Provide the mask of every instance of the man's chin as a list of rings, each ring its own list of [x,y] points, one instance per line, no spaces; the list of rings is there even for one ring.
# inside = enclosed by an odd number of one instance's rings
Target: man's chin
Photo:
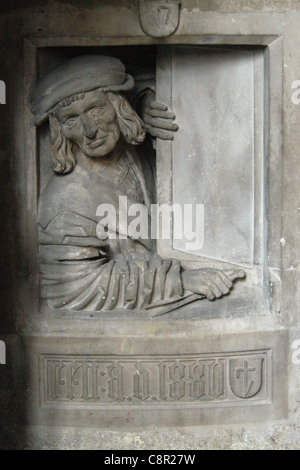
[[[107,142],[103,145],[99,145],[98,147],[93,148],[85,147],[81,149],[85,155],[91,158],[96,159],[98,158],[101,159],[109,158],[109,156],[115,147],[115,143],[108,145],[111,143]]]
[[[94,159],[105,159],[109,158],[109,154],[105,153],[107,154],[87,154],[86,152],[87,157]]]
[[[104,159],[109,158],[109,154],[110,155],[112,150],[110,149],[95,149],[94,151],[83,149],[83,151],[87,157],[95,159],[99,158],[100,159]]]

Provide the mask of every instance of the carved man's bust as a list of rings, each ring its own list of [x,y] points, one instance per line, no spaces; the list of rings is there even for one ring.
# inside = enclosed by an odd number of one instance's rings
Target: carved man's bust
[[[163,313],[165,309],[172,310],[183,304],[202,297],[213,300],[229,293],[234,279],[244,274],[235,271],[227,272],[211,269],[183,270],[179,261],[172,259],[162,259],[156,252],[151,236],[130,237],[122,223],[116,222],[113,236],[99,237],[97,233],[98,218],[97,209],[100,205],[111,204],[119,217],[119,197],[126,197],[129,207],[137,203],[142,204],[149,209],[151,202],[149,175],[149,164],[146,154],[136,152],[135,146],[143,143],[146,133],[146,125],[131,106],[125,94],[133,89],[135,80],[125,72],[123,64],[115,58],[102,56],[81,56],[64,63],[46,76],[37,84],[32,97],[32,110],[36,117],[36,126],[49,119],[50,127],[50,142],[53,166],[53,174],[40,198],[38,220],[42,285],[42,296],[52,308],[88,311],[131,310],[141,311],[149,309]],[[157,115],[163,120],[165,107],[153,105],[151,111],[157,109]],[[176,128],[171,121],[171,130]],[[169,121],[171,114],[165,114]]]

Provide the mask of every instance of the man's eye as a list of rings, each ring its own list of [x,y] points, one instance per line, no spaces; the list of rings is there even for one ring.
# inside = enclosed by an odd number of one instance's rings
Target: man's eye
[[[91,109],[91,113],[94,115],[98,115],[102,113],[104,109],[103,107],[95,107]]]
[[[74,119],[68,119],[64,124],[65,126],[70,128],[74,126],[73,125],[76,123],[76,119],[72,118]]]

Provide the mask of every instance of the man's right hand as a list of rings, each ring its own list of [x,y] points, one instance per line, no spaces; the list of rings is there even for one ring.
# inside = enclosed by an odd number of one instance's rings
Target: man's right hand
[[[227,275],[222,271],[214,269],[199,269],[197,270],[184,271],[182,274],[182,280],[184,289],[196,294],[200,294],[204,296],[209,300],[213,300],[222,296],[228,294],[233,285],[233,283]]]

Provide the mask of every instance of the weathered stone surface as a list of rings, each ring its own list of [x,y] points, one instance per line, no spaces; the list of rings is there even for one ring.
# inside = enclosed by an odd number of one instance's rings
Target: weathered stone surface
[[[287,425],[264,425],[231,426],[221,427],[214,429],[209,428],[201,429],[193,427],[153,430],[142,430],[138,432],[124,431],[101,431],[93,429],[72,428],[28,427],[26,431],[26,449],[41,449],[45,450],[66,449],[78,450],[82,449],[117,450],[175,450],[179,449],[192,450],[298,450],[300,445],[299,436],[299,425],[291,423]]]

